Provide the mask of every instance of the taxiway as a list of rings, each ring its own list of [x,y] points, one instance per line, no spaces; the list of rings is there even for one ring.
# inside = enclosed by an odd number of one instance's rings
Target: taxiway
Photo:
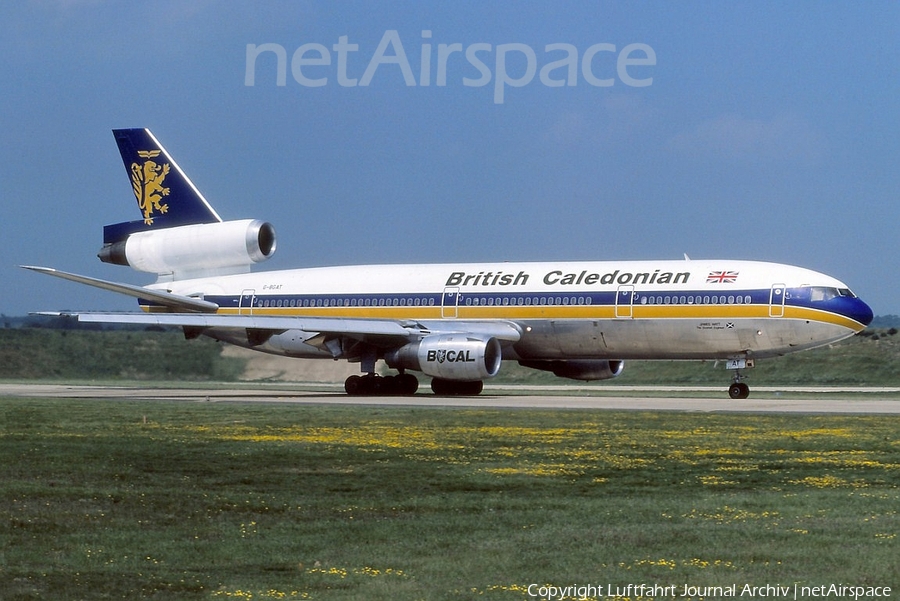
[[[641,396],[640,393],[673,392],[671,388],[632,387],[606,388],[601,395],[580,393],[579,389],[566,389],[562,387],[486,388],[485,393],[476,397],[439,397],[424,393],[407,396],[348,397],[336,388],[304,389],[292,390],[286,387],[264,387],[254,388],[220,387],[171,388],[146,386],[113,386],[1,383],[0,397],[107,399],[130,401],[164,400],[194,402],[241,402],[446,407],[513,408],[548,408],[669,411],[773,413],[865,414],[900,414],[900,388],[796,388],[772,390],[756,389],[770,398],[729,399],[722,390],[722,398],[691,396],[689,392],[708,393],[710,388],[678,388],[679,396]]]

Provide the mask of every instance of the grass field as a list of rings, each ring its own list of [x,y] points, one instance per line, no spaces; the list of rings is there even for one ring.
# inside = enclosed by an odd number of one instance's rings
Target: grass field
[[[0,598],[7,599],[538,599],[543,585],[610,585],[623,588],[556,592],[553,599],[670,598],[667,594],[637,594],[630,584],[704,587],[845,585],[900,587],[900,418],[892,416],[817,416],[300,406],[288,405],[2,399],[0,413]],[[684,599],[720,598],[700,588]]]

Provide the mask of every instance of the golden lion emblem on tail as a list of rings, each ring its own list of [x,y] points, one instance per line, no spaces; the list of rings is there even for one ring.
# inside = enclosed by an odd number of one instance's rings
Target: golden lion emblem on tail
[[[170,170],[170,164],[161,165],[152,160],[160,154],[159,150],[151,151],[138,151],[138,156],[145,159],[143,164],[131,163],[131,176],[134,192],[140,209],[143,215],[145,224],[152,225],[154,212],[165,214],[168,210],[168,205],[159,203],[163,197],[169,195],[169,188],[162,185]]]

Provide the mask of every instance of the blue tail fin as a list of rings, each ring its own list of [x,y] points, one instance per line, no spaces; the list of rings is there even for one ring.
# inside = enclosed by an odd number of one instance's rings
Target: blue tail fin
[[[104,226],[104,245],[121,241],[134,232],[196,224],[222,222],[221,218],[148,129],[120,129],[113,132],[143,219]]]

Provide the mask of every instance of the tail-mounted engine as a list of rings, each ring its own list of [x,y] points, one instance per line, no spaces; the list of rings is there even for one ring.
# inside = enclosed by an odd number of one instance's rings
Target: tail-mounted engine
[[[493,377],[498,373],[501,363],[501,345],[495,337],[483,338],[462,334],[432,334],[388,354],[385,359],[391,368],[416,370],[435,378],[459,381],[473,381]]]
[[[231,221],[174,227],[133,233],[123,240],[105,245],[97,255],[103,262],[130,266],[137,270],[180,279],[248,272],[251,265],[265,260],[272,256],[276,248],[276,238],[274,228],[271,224],[258,220]]]

